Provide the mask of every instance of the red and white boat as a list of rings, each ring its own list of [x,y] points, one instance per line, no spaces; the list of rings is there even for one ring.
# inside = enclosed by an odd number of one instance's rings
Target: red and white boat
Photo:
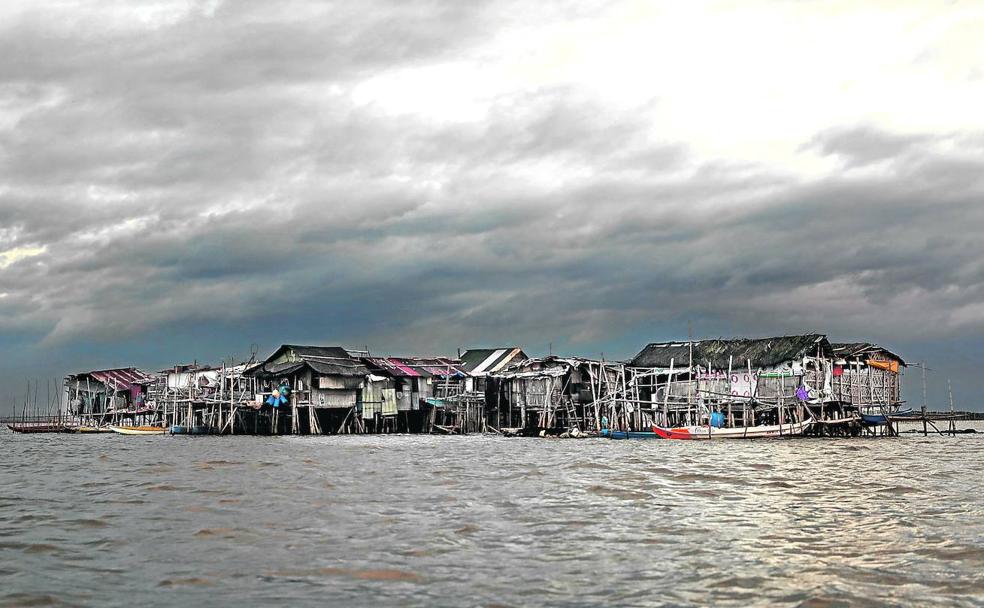
[[[786,424],[728,428],[720,428],[708,425],[666,428],[653,425],[653,432],[661,438],[666,439],[693,440],[724,439],[769,438],[800,436],[815,422],[810,418],[803,421]]]

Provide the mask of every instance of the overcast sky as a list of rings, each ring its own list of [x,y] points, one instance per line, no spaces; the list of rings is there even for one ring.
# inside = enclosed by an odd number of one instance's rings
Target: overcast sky
[[[984,5],[979,2],[686,2],[370,1],[357,2],[6,0],[0,11],[0,403],[22,400],[28,378],[59,378],[68,372],[125,364],[157,369],[181,362],[264,355],[283,342],[368,346],[377,353],[451,353],[470,346],[520,344],[530,351],[628,358],[650,341],[694,336],[769,335],[818,331],[836,340],[873,340],[932,366],[931,400],[943,405],[946,377],[951,375],[958,407],[979,407],[984,378],[984,36]],[[917,372],[908,375],[908,398],[921,401]]]

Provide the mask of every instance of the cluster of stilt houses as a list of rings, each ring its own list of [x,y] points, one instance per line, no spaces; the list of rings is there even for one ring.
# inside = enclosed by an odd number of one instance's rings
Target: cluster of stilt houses
[[[821,435],[894,434],[893,421],[902,416],[901,375],[906,365],[899,355],[870,343],[832,343],[822,334],[750,339],[691,340],[648,344],[630,362],[556,356],[530,357],[519,347],[470,349],[453,356],[380,356],[336,346],[283,345],[265,359],[221,366],[181,365],[152,374],[133,368],[91,371],[66,377],[68,416],[80,429],[163,429],[179,433],[236,434],[469,433],[487,432],[514,435],[623,435],[659,432],[671,438],[689,433],[728,436],[803,434]]]

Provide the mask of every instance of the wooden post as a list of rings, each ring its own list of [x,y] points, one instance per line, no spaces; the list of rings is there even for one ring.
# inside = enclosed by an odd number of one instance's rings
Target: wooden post
[[[668,403],[673,379],[675,358],[671,358],[669,372],[664,394],[663,408],[664,424],[667,427],[671,427],[668,416]]]
[[[291,396],[291,434],[299,434],[299,423],[297,411],[297,393],[298,379],[294,378],[294,388],[293,393]]]
[[[947,382],[949,403],[950,419],[948,429],[949,434],[953,437],[956,433],[956,428],[954,414],[954,409],[952,392],[952,388],[950,379],[948,377]]]
[[[928,436],[927,419],[927,396],[926,373],[925,361],[920,364],[922,375],[923,400],[922,407],[922,417],[924,437]]]
[[[235,390],[234,385],[234,379],[230,373],[229,381],[230,393],[229,397],[230,411],[230,434],[234,435],[235,433],[236,410],[234,398],[234,394]]]
[[[750,357],[746,359],[749,388],[749,397],[745,402],[745,406],[743,410],[743,425],[747,427],[750,426],[755,426],[754,411],[752,404],[758,391],[758,377],[755,378],[755,387],[753,391],[752,386],[752,382],[753,378],[752,373],[752,367],[750,361]],[[749,411],[751,414],[752,424],[749,424],[748,417]]]
[[[520,419],[521,428],[525,429],[527,425],[526,422],[526,410],[527,392],[525,389],[527,380],[521,380],[521,386],[524,386],[523,397],[520,403]]]
[[[595,380],[594,373],[592,370],[592,364],[588,363],[589,385],[591,389],[592,395],[596,431],[600,432],[601,428],[600,415],[600,408],[599,408],[597,392],[595,386]]]
[[[734,423],[732,411],[732,399],[730,394],[729,394],[727,406],[727,418],[728,416],[727,425],[730,427],[734,427]],[[730,385],[733,368],[733,355],[729,355],[727,383],[729,393],[732,391],[731,390]]]
[[[496,428],[501,430],[502,426],[502,417],[501,398],[502,384],[499,380],[495,380],[496,407],[497,419],[497,424]],[[488,382],[492,379],[486,379],[486,386],[488,390]]]
[[[687,409],[688,425],[696,424],[693,419],[692,408],[692,392],[694,380],[693,373],[693,343],[692,339],[688,339],[689,354],[688,357],[688,376],[687,399]]]

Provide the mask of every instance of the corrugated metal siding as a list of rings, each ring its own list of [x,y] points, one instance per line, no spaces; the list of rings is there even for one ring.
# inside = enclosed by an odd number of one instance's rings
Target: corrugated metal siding
[[[333,408],[348,408],[356,406],[357,391],[353,390],[318,390],[314,398],[315,405],[318,407]]]

